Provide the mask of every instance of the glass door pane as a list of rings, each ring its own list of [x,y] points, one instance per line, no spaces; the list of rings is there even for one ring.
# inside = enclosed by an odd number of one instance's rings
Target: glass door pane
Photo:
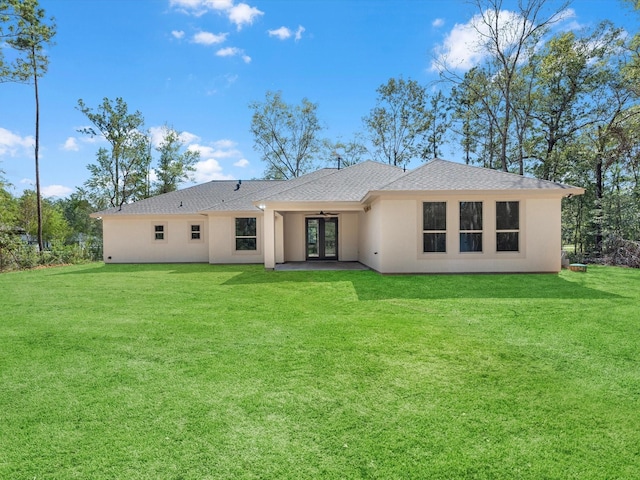
[[[337,255],[337,219],[335,218],[324,219],[324,256],[327,258],[335,258]]]
[[[306,231],[307,235],[307,258],[319,258],[319,219],[307,219]]]

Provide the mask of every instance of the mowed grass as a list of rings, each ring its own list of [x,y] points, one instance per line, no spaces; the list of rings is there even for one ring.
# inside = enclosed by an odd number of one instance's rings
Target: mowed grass
[[[95,264],[0,275],[0,479],[256,479],[260,478],[505,479],[640,479],[640,270],[590,266],[587,274],[565,271],[557,275],[382,276],[373,272],[269,272],[258,266],[159,265],[109,265]]]

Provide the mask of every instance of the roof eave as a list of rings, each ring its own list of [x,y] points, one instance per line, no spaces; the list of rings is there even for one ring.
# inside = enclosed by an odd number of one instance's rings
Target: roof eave
[[[509,196],[517,195],[565,197],[585,194],[585,188],[564,185],[566,186],[555,188],[533,188],[501,189],[460,189],[438,190],[373,190],[367,193],[361,202],[367,203],[380,196],[400,196],[437,195],[450,196],[471,195],[475,196],[488,194],[492,195]]]

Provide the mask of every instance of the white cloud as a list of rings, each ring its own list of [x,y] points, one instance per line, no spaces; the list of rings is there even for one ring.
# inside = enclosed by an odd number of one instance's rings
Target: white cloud
[[[181,39],[184,37],[185,33],[186,32],[182,31],[173,30],[171,33],[173,37],[177,39]]]
[[[236,47],[227,47],[225,48],[219,49],[216,53],[217,56],[223,57],[240,56],[245,63],[250,63],[252,58],[245,54],[243,50]]]
[[[194,181],[199,183],[213,180],[230,179],[234,179],[234,176],[223,173],[223,167],[220,162],[227,159],[236,161],[232,164],[237,167],[245,167],[249,165],[248,161],[242,157],[242,153],[237,148],[237,143],[229,139],[222,139],[207,145],[203,145],[195,143],[188,146],[188,150],[199,152],[201,160],[195,164],[196,171],[193,176]]]
[[[79,151],[79,146],[76,138],[74,137],[68,137],[63,146],[62,145],[63,150],[70,151]]]
[[[212,11],[225,14],[230,21],[236,25],[238,30],[247,25],[251,25],[257,17],[265,14],[262,11],[245,3],[234,4],[233,0],[170,0],[169,5],[181,12],[199,17],[208,12]]]
[[[31,180],[33,179],[26,178],[22,178],[19,183],[23,185],[28,185],[33,186],[35,185],[35,181]]]
[[[232,22],[236,25],[239,31],[244,25],[251,25],[257,17],[265,14],[255,7],[252,7],[244,3],[240,3],[227,10],[229,19]]]
[[[200,137],[196,135],[189,132],[183,131],[185,132],[180,132],[179,137],[183,144],[188,145],[192,143],[196,142],[200,140]]]
[[[293,35],[296,41],[301,39],[305,29],[303,26],[298,26],[297,30],[294,32],[286,26],[283,26],[277,29],[267,31],[269,36],[277,38],[281,40],[285,40],[291,38]]]
[[[460,24],[456,23],[453,28],[446,36],[443,43],[434,48],[435,58],[432,62],[431,67],[431,71],[438,71],[445,65],[449,68],[467,70],[478,64],[486,54],[477,48],[479,41],[479,35],[474,26],[474,22],[479,20],[478,15],[465,24]]]
[[[491,52],[487,47],[487,40],[491,35],[489,25],[498,25],[500,48],[508,53],[510,49],[516,45],[524,27],[527,31],[533,26],[517,12],[506,10],[486,10],[483,16],[477,13],[466,24],[455,24],[442,43],[434,48],[434,59],[431,64],[431,71],[439,71],[443,68],[463,70],[467,70],[481,63]],[[574,9],[565,9],[555,16],[554,20],[564,30],[577,27],[575,20],[576,15]],[[431,24],[435,27],[441,27],[445,22],[441,19],[437,19]]]
[[[195,171],[193,177],[195,182],[201,183],[213,180],[231,180],[235,178],[231,175],[225,174],[222,173],[222,168],[217,160],[212,158],[195,163]]]
[[[227,141],[221,141],[217,142],[214,142],[214,146],[209,146],[197,144],[192,144],[188,146],[188,150],[192,151],[196,151],[200,153],[201,158],[208,158],[212,157],[219,158],[236,158],[241,155],[240,151],[234,148],[236,142],[231,142],[230,144],[226,144]]]
[[[226,33],[216,34],[209,32],[203,32],[205,31],[196,33],[193,37],[193,42],[198,44],[205,45],[212,45],[222,43],[225,41],[228,34]]]
[[[164,126],[153,126],[149,128],[149,133],[151,137],[151,143],[154,148],[159,146],[162,142],[164,138],[165,132],[167,127],[163,125]],[[189,132],[179,132],[179,140],[185,145],[189,145],[200,140],[198,136]]]
[[[237,142],[234,141],[229,139],[223,139],[214,142],[215,147],[221,149],[231,149],[237,146]]]
[[[29,152],[35,143],[34,136],[29,136],[21,137],[21,136],[1,127],[0,128],[0,156],[15,156],[21,154],[25,154]]]
[[[234,166],[243,168],[248,166],[249,165],[249,161],[246,159],[242,158],[233,164]]]
[[[42,193],[43,197],[66,197],[74,191],[73,188],[68,187],[61,185],[49,185],[51,186],[46,186],[42,188]]]
[[[284,40],[289,38],[293,35],[290,29],[284,26],[283,26],[279,28],[274,30],[268,30],[268,32],[269,36],[276,37],[280,39],[280,40]]]
[[[443,26],[445,22],[444,19],[440,18],[436,18],[432,23],[432,26],[436,28],[442,27]]]
[[[149,132],[151,139],[151,143],[154,148],[158,146],[162,141],[164,137],[164,133],[165,127],[163,126],[153,126],[149,128]]]

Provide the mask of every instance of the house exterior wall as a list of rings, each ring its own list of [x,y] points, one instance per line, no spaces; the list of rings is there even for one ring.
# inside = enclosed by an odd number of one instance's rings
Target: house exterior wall
[[[229,264],[264,263],[263,219],[261,213],[242,213],[234,214],[230,213],[222,215],[218,214],[209,216],[208,225],[208,234],[209,240],[207,261],[212,264]],[[235,218],[257,217],[257,249],[254,251],[237,251],[235,246],[236,242],[235,231]]]
[[[381,202],[377,200],[366,208],[364,212],[359,213],[359,232],[358,237],[359,259],[360,262],[377,271],[381,271],[381,262],[382,232],[383,224]]]
[[[305,261],[305,214],[302,212],[288,212],[283,214],[284,222],[284,262],[300,262]]]
[[[561,232],[561,198],[501,196],[487,194],[480,196],[428,196],[378,199],[369,212],[363,214],[360,261],[381,273],[433,273],[512,272],[556,272],[560,270]],[[422,236],[422,205],[424,201],[447,202],[446,253],[423,253]],[[459,201],[483,201],[483,252],[460,252],[459,237]],[[520,201],[519,252],[496,252],[496,220],[495,201]],[[376,230],[380,237],[376,239]]]
[[[359,216],[357,212],[347,212],[339,214],[338,236],[339,234],[339,248],[338,253],[340,261],[358,261],[358,242]]]
[[[208,218],[202,215],[184,216],[141,216],[103,217],[103,229],[104,259],[105,263],[176,263],[180,262],[193,263],[208,261]],[[191,225],[200,225],[200,240],[191,240]],[[162,225],[164,240],[155,240],[155,225]]]

